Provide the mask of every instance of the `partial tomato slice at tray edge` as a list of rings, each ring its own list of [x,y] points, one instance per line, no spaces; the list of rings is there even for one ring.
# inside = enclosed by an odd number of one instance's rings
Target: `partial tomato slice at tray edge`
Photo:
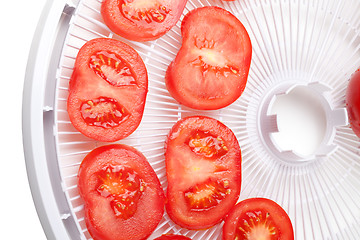
[[[169,234],[165,234],[161,236],[153,240],[191,240],[190,238],[180,235]]]
[[[355,134],[360,138],[360,69],[358,69],[351,77],[347,87],[346,94],[346,99],[345,97],[347,111],[349,119],[350,125]]]

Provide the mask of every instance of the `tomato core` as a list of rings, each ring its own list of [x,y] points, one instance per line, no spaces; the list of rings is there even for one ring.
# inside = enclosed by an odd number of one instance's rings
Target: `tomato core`
[[[124,17],[133,22],[135,21],[142,22],[149,24],[153,22],[161,23],[164,22],[167,16],[171,11],[168,9],[158,1],[140,0],[123,0],[119,7],[121,12]]]
[[[228,150],[228,149],[223,140],[221,137],[216,137],[212,135],[207,132],[197,131],[198,132],[194,133],[188,142],[188,144],[192,151],[197,154],[200,155],[204,156],[208,158],[216,157],[220,157],[225,154]]]
[[[100,51],[90,57],[89,67],[99,76],[112,85],[116,87],[121,86],[128,85],[132,85],[136,84],[135,78],[135,74],[131,70],[129,66],[117,54],[106,51]]]
[[[238,67],[232,66],[229,63],[229,61],[226,56],[222,52],[217,50],[215,46],[215,41],[211,40],[196,38],[195,41],[195,46],[193,50],[192,48],[192,53],[198,57],[191,62],[195,66],[200,67],[200,68],[204,77],[208,71],[211,71],[226,77],[232,74],[239,75],[239,71]]]
[[[259,210],[259,211],[247,211],[238,223],[235,235],[235,240],[276,240],[280,238],[280,235],[277,229],[274,225],[270,215],[270,213],[263,211]]]
[[[229,188],[229,182],[225,180],[226,181],[219,181],[221,180],[214,181],[210,179],[203,183],[198,184],[190,188],[188,191],[184,192],[185,199],[187,204],[191,211],[203,211],[211,208],[219,204],[231,191]]]
[[[96,99],[95,99],[84,102],[81,107],[81,113],[84,120],[88,125],[93,126],[100,126],[104,128],[111,128],[119,125],[129,114],[124,107],[122,107],[116,100],[109,98],[101,97]]]
[[[141,179],[139,177],[134,171],[116,166],[109,166],[104,169],[98,173],[99,185],[96,191],[103,197],[111,199],[110,204],[115,216],[123,219],[127,219],[133,216],[137,209],[137,204],[141,195],[144,190],[145,186]]]

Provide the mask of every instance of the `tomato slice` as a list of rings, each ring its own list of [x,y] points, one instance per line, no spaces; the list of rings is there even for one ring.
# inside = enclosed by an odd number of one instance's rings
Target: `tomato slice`
[[[94,239],[111,240],[146,239],[155,229],[162,218],[164,211],[165,197],[156,174],[144,156],[139,152],[133,148],[125,145],[114,144],[114,145],[103,146],[93,150],[84,159],[79,169],[78,178],[79,193],[85,203],[85,221],[89,232]]]
[[[165,153],[166,168],[168,183],[166,208],[170,217],[176,224],[189,229],[203,229],[208,228],[220,222],[234,205],[235,205],[240,193],[241,183],[241,151],[237,139],[231,130],[219,121],[208,117],[200,116],[195,116],[182,119],[175,124],[171,130],[166,142]]]
[[[147,41],[156,39],[160,37],[170,30],[178,21],[188,0],[106,0],[102,2],[101,10],[101,14],[106,25],[115,33],[130,40],[139,41]]]
[[[229,105],[239,98],[245,89],[251,61],[252,51],[252,46],[248,33],[240,21],[233,15],[229,12],[218,7],[203,7],[191,11],[185,16],[181,26],[181,31],[183,38],[182,45],[176,57],[167,70],[165,79],[167,88],[172,96],[180,103],[191,108],[198,109],[210,110],[222,108]]]
[[[359,137],[360,137],[360,70],[357,70],[352,76],[348,85],[346,93],[346,105],[349,119],[351,127],[355,134]]]
[[[164,235],[163,235],[153,240],[191,240],[190,238],[180,235],[166,234]]]
[[[294,240],[294,234],[291,221],[286,212],[275,202],[269,199],[263,198],[251,198],[240,202],[233,208],[225,220],[223,231],[223,240],[250,240],[255,239],[278,240]]]
[[[76,59],[73,73],[70,81],[67,108],[70,120],[75,128],[86,136],[100,141],[113,142],[124,138],[134,132],[140,123],[143,114],[148,86],[148,80],[146,68],[141,58],[136,51],[126,44],[113,39],[99,38],[87,42],[80,50]]]

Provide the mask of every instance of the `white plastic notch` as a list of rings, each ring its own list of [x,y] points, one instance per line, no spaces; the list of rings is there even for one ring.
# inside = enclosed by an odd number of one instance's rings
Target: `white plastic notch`
[[[299,83],[295,81],[287,81],[279,84],[271,89],[261,104],[258,118],[260,138],[277,159],[290,163],[303,163],[327,156],[336,150],[337,146],[333,142],[337,126],[344,126],[348,124],[348,119],[346,109],[333,109],[328,94],[331,88],[319,82],[305,83]]]
[[[44,112],[49,112],[54,110],[53,107],[49,106],[44,106],[43,109]]]
[[[61,219],[64,220],[68,219],[71,215],[72,214],[66,213],[62,214],[61,215]]]

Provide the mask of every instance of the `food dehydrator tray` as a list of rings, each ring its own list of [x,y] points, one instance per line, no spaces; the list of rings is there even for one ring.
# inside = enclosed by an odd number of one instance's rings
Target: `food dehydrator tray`
[[[360,0],[238,0],[230,2],[218,0],[189,0],[179,22],[164,36],[156,40],[143,43],[128,41],[112,33],[103,22],[100,13],[101,0],[57,1],[47,2],[37,30],[29,60],[24,90],[23,111],[24,144],[28,174],[36,207],[48,239],[92,239],[85,226],[83,203],[79,196],[77,188],[77,171],[82,160],[93,148],[106,144],[89,139],[77,131],[70,123],[66,109],[69,82],[77,52],[86,41],[100,37],[114,38],[126,42],[138,51],[145,63],[149,73],[149,90],[142,121],[138,129],[130,136],[118,142],[134,146],[145,155],[157,174],[165,190],[167,184],[164,161],[164,141],[172,125],[184,116],[203,115],[218,119],[234,131],[242,150],[242,186],[240,200],[252,197],[266,197],[275,201],[285,209],[293,223],[296,239],[360,239],[360,142],[349,127],[345,105],[345,93],[349,77],[360,65],[360,11]],[[244,25],[248,31],[253,45],[253,56],[247,85],[244,93],[237,101],[224,109],[213,111],[203,111],[193,110],[180,105],[169,95],[164,82],[164,75],[168,65],[174,58],[181,44],[180,26],[182,17],[192,9],[209,5],[219,6],[233,13]],[[210,240],[221,239],[222,224],[200,231],[192,231],[181,228],[173,223],[166,213],[150,240],[164,233],[182,234],[196,240]]]

